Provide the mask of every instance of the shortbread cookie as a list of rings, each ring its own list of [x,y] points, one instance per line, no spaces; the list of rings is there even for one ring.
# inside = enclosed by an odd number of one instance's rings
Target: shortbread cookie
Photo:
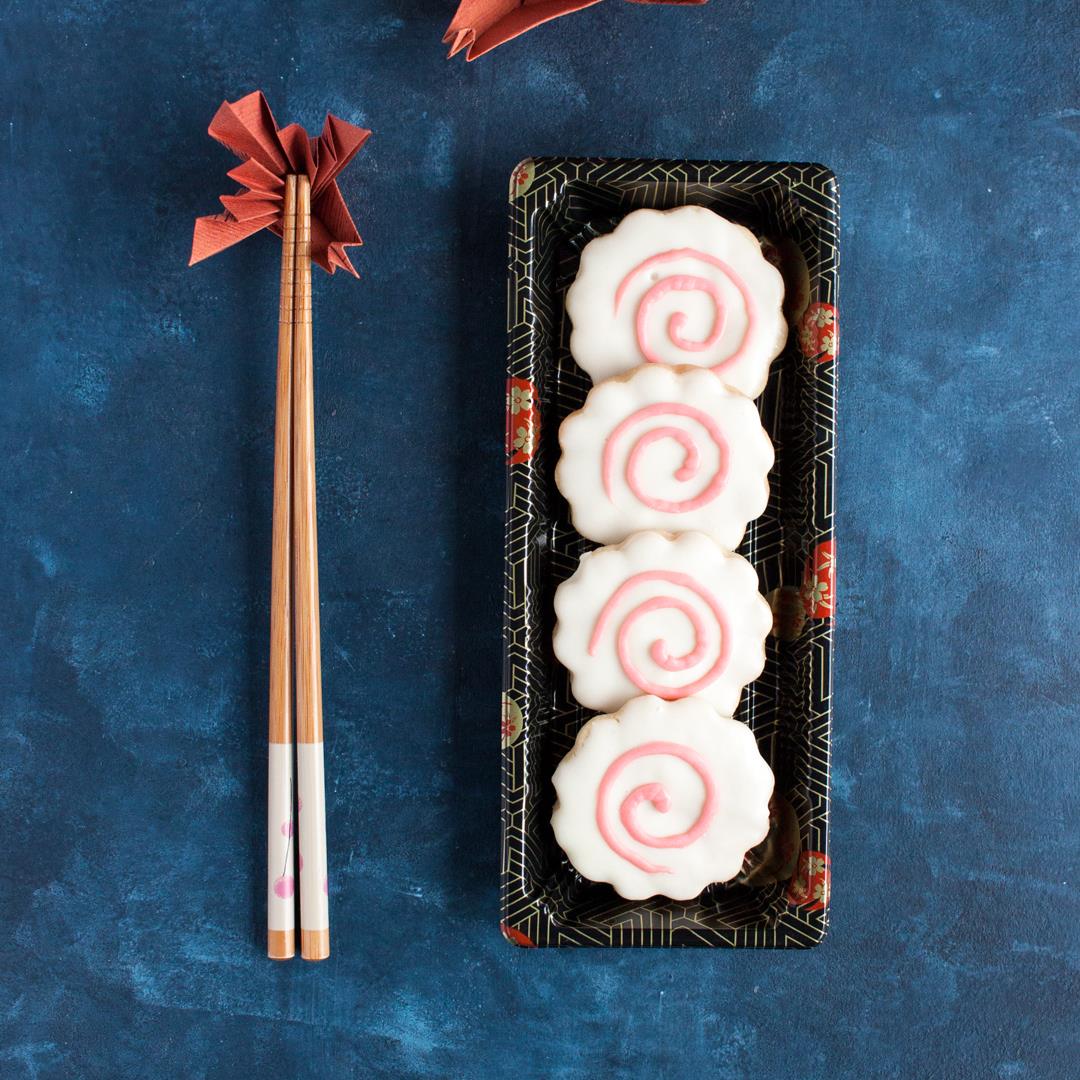
[[[754,398],[765,388],[770,364],[783,348],[789,330],[782,311],[784,288],[782,276],[763,256],[759,242],[747,228],[731,222],[704,207],[686,206],[667,211],[644,209],[628,214],[612,233],[592,240],[582,252],[578,274],[566,297],[566,309],[574,327],[569,346],[576,361],[596,383],[644,363],[689,364],[713,370],[725,382]]]
[[[768,474],[774,460],[773,448],[753,402],[700,368],[644,365],[624,376],[606,380],[591,390],[582,409],[566,418],[558,432],[563,452],[556,471],[556,483],[570,505],[574,526],[584,537],[605,544],[618,543],[634,532],[656,528],[670,532],[703,531],[728,548],[737,547],[748,523],[764,512],[769,496]]]
[[[746,853],[765,838],[769,829],[769,802],[774,786],[773,773],[759,753],[754,736],[746,725],[720,714],[698,697],[670,703],[651,696],[635,698],[616,714],[596,717],[583,727],[573,748],[554,772],[557,801],[551,821],[557,840],[576,869],[590,880],[608,882],[626,899],[636,900],[659,894],[678,900],[692,899],[711,883],[728,881],[740,872]]]
[[[557,621],[553,640],[555,655],[571,673],[573,696],[587,708],[610,713],[638,694],[652,694],[671,701],[697,694],[727,716],[735,713],[743,687],[761,673],[765,659],[764,642],[772,624],[772,610],[758,591],[758,578],[751,564],[702,533],[685,533],[676,537],[657,532],[641,532],[619,546],[601,548],[583,555],[575,573],[557,588],[554,600]]]

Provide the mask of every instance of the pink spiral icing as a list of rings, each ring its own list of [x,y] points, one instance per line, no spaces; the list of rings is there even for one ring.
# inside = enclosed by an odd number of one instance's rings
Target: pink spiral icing
[[[714,305],[716,314],[711,332],[703,341],[696,341],[686,338],[683,333],[687,317],[684,312],[674,312],[668,322],[667,331],[670,342],[683,351],[700,352],[715,346],[723,331],[727,318],[721,295],[715,282],[695,275],[677,274],[659,280],[645,293],[638,306],[635,322],[635,329],[638,346],[647,362],[664,363],[648,340],[648,322],[655,304],[671,291],[698,291],[707,293]],[[733,353],[712,366],[719,370],[737,363],[745,354],[757,323],[757,310],[753,295],[743,280],[729,264],[709,254],[693,248],[680,248],[661,253],[646,259],[627,274],[616,290],[615,309],[617,313],[626,292],[636,278],[656,266],[680,259],[696,259],[718,268],[737,289],[745,307],[747,326],[741,341]]]
[[[651,444],[665,438],[673,438],[684,450],[684,461],[674,475],[677,481],[685,482],[697,475],[700,465],[700,452],[691,434],[683,429],[668,425],[653,429],[640,436],[627,457],[625,477],[628,488],[640,503],[657,511],[675,514],[697,510],[714,499],[724,487],[727,477],[729,461],[729,449],[721,431],[712,418],[698,409],[677,402],[664,402],[647,406],[635,412],[617,425],[606,440],[602,460],[603,485],[608,498],[613,499],[614,460],[618,441],[627,429],[640,422],[662,415],[674,415],[690,418],[703,427],[719,451],[719,461],[716,472],[702,491],[690,498],[677,501],[654,498],[642,489],[637,474],[641,456]]]
[[[620,804],[619,817],[626,832],[637,843],[653,848],[682,848],[694,843],[707,831],[717,810],[716,790],[706,762],[698,753],[689,747],[675,743],[658,741],[641,745],[623,753],[608,767],[599,784],[596,807],[596,822],[601,835],[610,848],[633,865],[647,873],[671,873],[671,868],[650,863],[622,844],[611,827],[607,813],[610,791],[623,769],[637,759],[648,756],[673,756],[692,766],[704,785],[704,802],[695,824],[682,833],[666,836],[655,836],[641,830],[634,817],[638,804],[648,801],[661,813],[666,813],[670,807],[670,796],[661,783],[646,783],[634,788]]]
[[[653,640],[648,653],[659,669],[670,672],[684,671],[701,663],[713,644],[709,629],[694,606],[679,597],[662,595],[649,598],[632,609],[623,620],[617,632],[616,647],[621,666],[628,678],[642,691],[669,700],[675,700],[695,694],[715,680],[726,667],[730,652],[730,636],[726,616],[715,597],[689,575],[679,572],[658,570],[639,573],[629,578],[615,591],[598,616],[588,648],[589,656],[595,655],[607,624],[614,609],[629,591],[643,584],[658,581],[682,587],[694,593],[709,609],[715,620],[719,634],[716,660],[706,673],[692,682],[677,686],[664,686],[650,680],[634,663],[630,655],[629,638],[635,623],[642,617],[656,610],[673,609],[685,614],[694,632],[694,644],[690,651],[680,656],[672,656],[661,639]]]

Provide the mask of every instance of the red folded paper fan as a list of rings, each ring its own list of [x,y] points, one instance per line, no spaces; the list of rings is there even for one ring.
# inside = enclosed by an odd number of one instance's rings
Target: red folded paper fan
[[[451,46],[449,57],[466,48],[466,59],[470,61],[532,28],[550,20],[594,5],[601,0],[463,0],[442,40]],[[690,5],[704,4],[708,0],[629,0],[634,3],[651,4],[656,3]]]
[[[335,179],[369,137],[371,132],[328,114],[321,134],[315,139],[296,123],[279,129],[263,94],[258,90],[236,101],[223,103],[209,125],[209,134],[244,160],[226,175],[243,186],[238,193],[219,197],[226,212],[196,219],[190,265],[209,257],[266,227],[281,237],[286,174],[307,175],[311,188],[311,258],[331,274],[340,268],[357,275],[344,248],[362,243]]]

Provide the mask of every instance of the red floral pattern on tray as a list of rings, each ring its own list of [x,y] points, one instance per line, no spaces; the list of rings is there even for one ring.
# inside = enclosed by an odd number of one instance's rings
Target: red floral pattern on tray
[[[507,923],[503,922],[500,925],[501,932],[506,940],[517,946],[527,948],[536,948],[535,943],[526,935]]]
[[[801,851],[795,873],[790,881],[786,895],[789,905],[804,907],[811,911],[824,909],[828,906],[831,876],[830,858],[824,853],[815,851]]]
[[[502,700],[502,709],[501,732],[502,745],[504,749],[511,747],[520,736],[523,729],[523,717],[520,707],[508,695],[504,694]]]
[[[819,362],[834,360],[838,354],[838,325],[836,308],[831,304],[816,302],[807,307],[800,324],[799,335],[799,347],[804,356],[815,359]]]
[[[535,176],[535,163],[530,159],[525,159],[516,166],[511,176],[510,195],[511,199],[524,194],[530,187]]]
[[[540,432],[540,417],[538,396],[532,383],[526,379],[510,378],[507,383],[506,454],[511,465],[528,461],[532,456],[538,443]]]
[[[835,609],[835,542],[831,539],[817,544],[812,555],[807,561],[802,592],[803,604],[808,618],[825,618],[831,616]]]

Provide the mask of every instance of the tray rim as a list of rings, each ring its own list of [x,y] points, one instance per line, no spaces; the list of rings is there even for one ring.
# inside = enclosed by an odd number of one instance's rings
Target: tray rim
[[[507,329],[508,333],[507,394],[514,374],[514,287],[530,279],[530,261],[523,272],[515,255],[531,238],[520,233],[517,200],[561,170],[619,169],[662,172],[667,180],[675,179],[707,189],[757,181],[765,170],[770,180],[818,193],[827,204],[811,215],[818,221],[818,236],[832,246],[833,256],[829,268],[818,275],[829,304],[839,307],[839,183],[833,170],[819,162],[598,157],[547,155],[523,158],[510,172],[509,195],[510,204]],[[822,943],[828,931],[828,902],[798,913],[798,905],[788,905],[757,939],[765,927],[752,925],[729,929],[732,940],[666,942],[653,940],[612,943],[561,940],[558,926],[543,909],[544,891],[525,889],[507,869],[512,836],[510,826],[510,794],[513,777],[513,747],[504,742],[500,758],[501,859],[500,864],[500,930],[505,940],[519,947],[599,947],[810,948]],[[803,852],[800,845],[799,866],[805,854],[821,855],[829,867],[834,618],[830,610],[820,636],[828,662],[824,686],[824,797],[819,811],[812,817],[821,837],[820,850]],[[511,534],[521,515],[515,508],[515,480],[530,464],[510,462],[508,440],[504,531],[503,710],[510,690],[509,663],[513,601],[509,558]],[[831,468],[825,489],[828,525],[814,534],[817,542],[835,544],[835,466]],[[827,450],[835,452],[837,386],[834,355],[828,362],[833,424],[827,427]],[[711,183],[686,174],[696,171],[745,170],[746,176]],[[522,919],[520,906],[511,901],[529,901],[549,933],[528,935],[533,916]],[[564,197],[562,189],[534,208],[534,213]],[[811,172],[816,183],[808,186],[800,173]],[[798,931],[789,938],[784,930]],[[831,585],[835,596],[835,570]],[[587,174],[576,179],[589,182]]]

